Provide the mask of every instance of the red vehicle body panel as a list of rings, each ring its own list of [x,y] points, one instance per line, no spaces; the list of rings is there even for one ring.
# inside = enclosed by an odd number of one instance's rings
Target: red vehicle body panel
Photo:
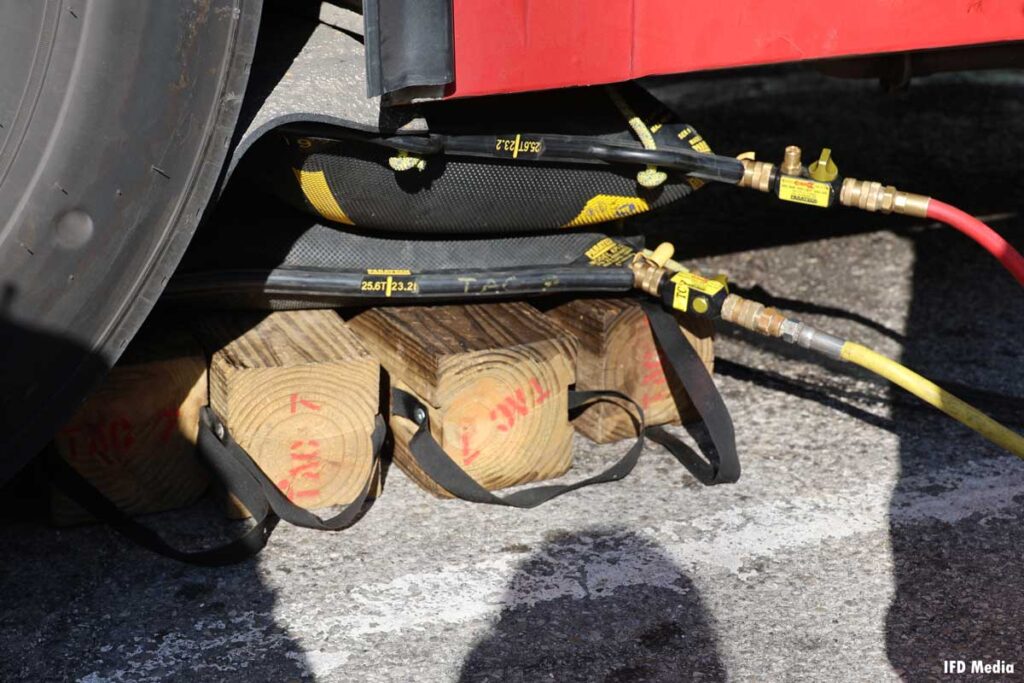
[[[471,96],[623,81],[650,75],[676,73],[814,59],[1019,40],[1024,40],[1024,2],[1013,0],[852,0],[843,2],[815,0],[718,0],[714,3],[696,0],[453,0],[455,81],[451,96]]]

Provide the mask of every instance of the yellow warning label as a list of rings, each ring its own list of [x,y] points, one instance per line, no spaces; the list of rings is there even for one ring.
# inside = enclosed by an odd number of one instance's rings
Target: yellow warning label
[[[647,202],[638,197],[599,194],[588,200],[580,213],[571,221],[567,223],[562,227],[573,227],[608,221],[648,211],[650,207]]]
[[[672,305],[674,309],[684,312],[688,310],[689,297],[690,287],[684,283],[675,281],[674,277],[675,286],[673,296],[673,301]]]
[[[293,170],[305,197],[318,213],[325,219],[349,225],[356,225],[341,208],[328,185],[323,171],[306,171],[298,169]]]
[[[829,184],[808,179],[796,178],[783,176],[779,181],[778,196],[782,200],[825,208],[829,207],[832,189]]]
[[[722,281],[709,279],[690,272],[678,272],[670,280],[674,285],[672,308],[684,312],[689,311],[691,291],[708,297],[712,297],[727,287]],[[694,302],[695,308],[700,308],[697,313],[704,313],[708,310],[707,299],[697,298]]]
[[[678,272],[671,279],[672,282],[684,285],[710,297],[712,297],[727,287],[721,280],[715,279],[709,279],[691,272]]]
[[[591,265],[602,267],[611,267],[620,265],[631,259],[635,251],[627,245],[618,242],[611,238],[606,237],[594,244],[594,245],[584,253]]]

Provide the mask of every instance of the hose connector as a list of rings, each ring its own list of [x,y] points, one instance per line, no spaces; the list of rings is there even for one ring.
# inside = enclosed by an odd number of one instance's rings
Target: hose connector
[[[739,158],[744,167],[744,174],[737,186],[752,189],[767,193],[771,191],[772,178],[775,170],[775,165],[769,162],[758,161],[751,156],[743,155]]]
[[[634,287],[654,297],[658,297],[661,283],[668,272],[667,269],[659,265],[648,258],[641,254],[637,254],[630,266],[634,276]]]
[[[780,337],[785,341],[817,352],[837,360],[842,360],[842,350],[845,340],[793,319],[787,319],[782,325]]]
[[[735,294],[729,294],[722,303],[721,318],[726,321],[765,336],[778,337],[782,336],[782,327],[787,319],[777,310]]]
[[[759,334],[771,337],[778,337],[789,343],[813,350],[835,359],[841,359],[841,350],[846,341],[793,319],[788,318],[777,310],[735,294],[730,294],[723,303],[721,311],[722,319]]]
[[[843,182],[840,194],[840,203],[845,206],[857,208],[871,212],[894,213],[923,218],[927,217],[930,197],[898,190],[893,186],[884,186],[879,182],[846,178]]]

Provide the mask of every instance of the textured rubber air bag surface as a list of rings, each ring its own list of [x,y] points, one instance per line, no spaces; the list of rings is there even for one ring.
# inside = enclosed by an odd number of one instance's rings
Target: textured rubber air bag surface
[[[699,183],[679,172],[669,172],[666,181],[658,187],[644,188],[636,180],[641,166],[539,162],[512,158],[492,159],[439,155],[425,156],[425,168],[397,172],[388,163],[396,153],[393,149],[348,136],[331,139],[330,130],[288,127],[268,133],[251,151],[245,168],[264,189],[322,218],[361,228],[426,233],[510,233],[590,225],[655,209],[690,194]],[[515,139],[515,131],[584,136],[621,144],[635,143],[634,135],[604,88],[427,104],[419,108],[432,132],[468,135],[495,135]],[[708,148],[691,126],[665,122],[669,116],[655,100],[636,88],[625,88],[637,114],[655,128],[654,138],[659,147]]]
[[[406,272],[421,285],[421,300],[434,301],[445,295],[432,285],[447,286],[447,299],[486,298],[575,291],[629,291],[633,274],[625,267],[632,250],[642,245],[641,237],[616,235],[616,257],[610,267],[594,266],[586,253],[599,243],[609,246],[605,233],[569,231],[495,238],[463,236],[422,236],[340,230],[263,194],[255,197],[244,186],[236,186],[224,196],[215,215],[193,243],[166,296],[168,303],[236,308],[274,308],[410,303],[410,298],[375,299],[360,288],[360,282],[377,272],[383,277]]]

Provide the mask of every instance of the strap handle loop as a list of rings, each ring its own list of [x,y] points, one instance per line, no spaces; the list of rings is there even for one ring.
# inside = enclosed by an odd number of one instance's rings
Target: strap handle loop
[[[361,512],[372,485],[373,477],[369,477],[360,494],[333,517],[323,519],[291,502],[232,438],[224,426],[207,406],[200,413],[198,451],[206,460],[225,487],[242,502],[256,521],[255,525],[238,538],[225,544],[201,551],[184,551],[170,545],[155,531],[128,516],[53,450],[47,453],[46,464],[54,483],[66,494],[97,518],[106,522],[128,539],[160,555],[186,563],[203,566],[223,566],[237,563],[256,555],[266,544],[273,530],[281,519],[300,527],[322,530],[337,531],[352,525]],[[382,417],[377,415],[372,436],[373,468],[379,467],[379,453],[386,434],[386,426]]]
[[[659,426],[647,429],[647,437],[664,447],[704,485],[713,485],[736,482],[740,476],[741,468],[735,442],[735,431],[728,409],[698,353],[684,337],[674,316],[663,309],[660,304],[644,299],[640,303],[647,317],[656,342],[661,349],[673,374],[681,383],[700,417],[713,448],[704,448],[706,459],[702,459],[686,444]]]
[[[569,484],[556,484],[542,485],[503,496],[496,495],[479,484],[448,455],[430,433],[428,409],[416,398],[407,392],[393,387],[391,394],[393,415],[413,421],[418,426],[408,445],[409,451],[418,465],[427,475],[455,497],[472,502],[526,509],[535,507],[564,494],[590,485],[621,480],[633,470],[643,449],[645,425],[642,408],[628,396],[616,391],[570,391],[568,403],[570,411],[596,401],[615,399],[628,403],[636,412],[630,411],[638,430],[638,437],[632,446],[618,462],[597,475]]]
[[[649,321],[653,335],[668,362],[670,371],[682,384],[699,415],[712,444],[710,448],[702,447],[706,458],[701,458],[693,449],[661,427],[646,428],[642,408],[628,396],[614,391],[569,391],[569,406],[572,410],[598,400],[618,399],[629,403],[636,411],[633,416],[639,428],[637,440],[621,460],[597,475],[571,484],[543,485],[501,496],[496,495],[479,484],[449,456],[430,434],[428,408],[411,394],[399,389],[392,389],[392,414],[415,422],[417,428],[409,443],[409,452],[423,472],[455,497],[472,502],[521,508],[532,508],[568,492],[590,485],[622,479],[633,470],[643,449],[645,437],[662,445],[704,485],[713,485],[736,482],[740,475],[740,464],[735,445],[734,427],[727,408],[701,358],[679,329],[678,321],[656,302],[643,300],[641,305]]]

